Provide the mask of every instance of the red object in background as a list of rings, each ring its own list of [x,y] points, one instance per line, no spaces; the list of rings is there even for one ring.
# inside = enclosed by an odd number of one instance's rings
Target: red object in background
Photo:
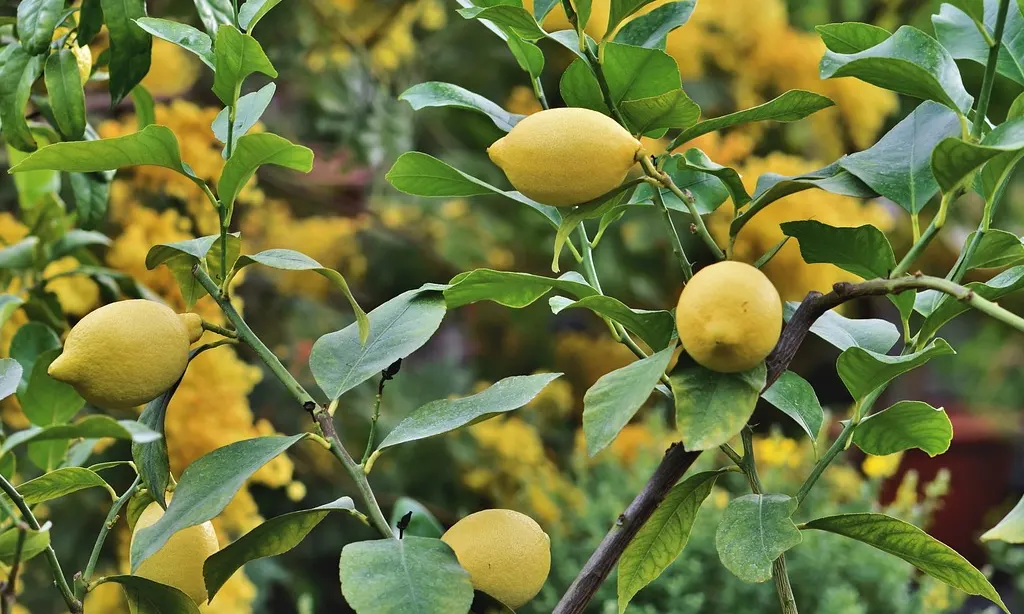
[[[948,452],[933,458],[918,450],[905,452],[898,472],[883,485],[881,499],[884,504],[892,501],[904,474],[911,469],[916,470],[919,476],[919,492],[923,489],[923,485],[933,480],[939,470],[946,467],[950,473],[950,491],[933,517],[928,533],[956,550],[977,566],[983,565],[986,557],[978,539],[992,521],[990,514],[993,509],[1003,504],[1013,495],[1010,482],[1014,453],[1014,438],[1019,432],[1016,425],[1008,427],[1005,419],[947,409],[953,428],[954,437]]]

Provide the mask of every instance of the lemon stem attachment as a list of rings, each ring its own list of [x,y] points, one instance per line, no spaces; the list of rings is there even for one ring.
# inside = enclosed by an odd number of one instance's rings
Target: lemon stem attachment
[[[235,328],[239,339],[247,344],[260,358],[303,408],[307,409],[320,427],[325,439],[331,443],[330,451],[338,460],[354,482],[369,512],[369,517],[373,526],[383,537],[394,538],[393,533],[381,510],[374,494],[361,467],[356,463],[341,442],[334,425],[332,416],[327,407],[317,403],[298,381],[294,378],[277,357],[255,334],[232,304],[227,294],[221,294],[216,284],[206,271],[197,265],[192,270],[193,275],[219,305],[223,313]]]
[[[113,504],[98,534],[85,570],[75,578],[75,597],[80,600],[84,598],[90,587],[89,581],[93,574],[106,538],[118,519],[120,511],[142,486],[141,476],[137,476],[133,483]]]
[[[231,339],[237,339],[238,335],[236,331],[225,328],[203,320],[202,325],[203,329]]]
[[[726,259],[726,255],[713,239],[697,209],[692,195],[685,193],[677,186],[669,175],[657,169],[649,157],[645,155],[639,155],[638,160],[647,176],[668,189],[685,204],[690,214],[696,232],[718,261]]]

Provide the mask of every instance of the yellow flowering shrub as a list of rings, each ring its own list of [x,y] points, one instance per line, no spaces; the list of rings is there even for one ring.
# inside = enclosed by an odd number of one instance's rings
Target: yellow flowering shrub
[[[171,98],[179,96],[188,92],[198,79],[200,75],[201,64],[197,58],[177,45],[158,38],[153,37],[151,69],[141,83],[155,98]]]

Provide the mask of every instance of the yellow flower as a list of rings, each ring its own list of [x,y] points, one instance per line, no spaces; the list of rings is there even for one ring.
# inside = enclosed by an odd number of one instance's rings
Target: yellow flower
[[[177,45],[155,37],[153,39],[151,68],[141,83],[155,98],[169,98],[179,96],[187,92],[194,84],[199,76],[200,65],[197,59]]]
[[[794,469],[800,467],[806,457],[806,448],[801,446],[796,440],[785,437],[778,433],[774,433],[770,436],[757,438],[755,442],[755,453],[758,462],[766,467],[775,468],[785,468]]]
[[[523,115],[529,115],[541,111],[542,107],[532,88],[520,85],[513,87],[504,106],[512,113]]]
[[[884,456],[880,456],[868,455],[862,463],[861,467],[863,471],[869,478],[876,479],[884,479],[893,476],[897,471],[900,465],[902,458],[902,453],[897,453]]]
[[[46,288],[56,294],[58,300],[65,312],[78,316],[84,315],[99,305],[99,287],[89,278],[82,275],[63,276],[47,283]],[[64,257],[50,263],[43,272],[44,278],[49,278],[62,273],[66,273],[80,266],[79,262],[73,257]]]
[[[305,484],[299,481],[291,481],[286,488],[286,494],[289,500],[293,502],[298,502],[302,500],[306,497],[307,491]]]
[[[609,452],[622,464],[628,466],[633,464],[638,457],[651,452],[657,447],[660,452],[661,444],[650,430],[647,425],[640,423],[626,425],[608,447]]]

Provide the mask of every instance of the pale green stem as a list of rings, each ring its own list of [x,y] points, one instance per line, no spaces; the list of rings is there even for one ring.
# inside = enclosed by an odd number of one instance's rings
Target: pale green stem
[[[994,32],[990,44],[982,86],[978,99],[971,136],[976,140],[980,138],[984,127],[996,75],[1001,43],[1009,9],[1009,0],[1000,0]]]
[[[666,205],[663,198],[660,185],[654,186],[654,203],[661,213],[668,233],[672,248],[683,274],[684,280],[689,281],[693,276],[692,266],[686,256],[669,210]]]
[[[682,192],[668,174],[658,170],[647,156],[639,156],[639,161],[647,175],[675,194],[687,207],[695,229],[705,244],[718,260],[725,260],[725,254],[713,239],[697,209],[692,197]]]
[[[120,510],[139,489],[142,484],[141,476],[137,476],[131,487],[114,502],[98,534],[85,569],[76,581],[75,591],[77,599],[84,599],[86,592],[86,588],[98,562],[101,551],[109,532],[117,521]]]

